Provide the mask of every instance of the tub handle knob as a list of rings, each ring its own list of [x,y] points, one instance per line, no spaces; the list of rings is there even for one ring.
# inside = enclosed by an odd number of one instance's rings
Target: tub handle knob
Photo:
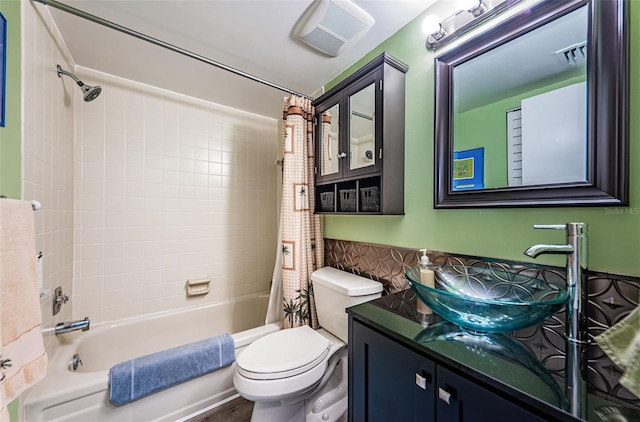
[[[69,301],[69,297],[68,295],[63,293],[62,288],[63,287],[59,286],[55,288],[54,293],[53,307],[52,312],[54,316],[58,314],[60,312],[62,305],[67,303]]]

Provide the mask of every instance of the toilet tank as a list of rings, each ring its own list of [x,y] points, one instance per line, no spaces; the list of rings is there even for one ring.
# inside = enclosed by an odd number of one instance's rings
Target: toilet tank
[[[349,307],[375,299],[380,297],[383,287],[379,282],[330,267],[323,267],[313,272],[311,276],[318,319],[320,326],[345,342],[349,340],[347,334],[348,320],[345,309]]]

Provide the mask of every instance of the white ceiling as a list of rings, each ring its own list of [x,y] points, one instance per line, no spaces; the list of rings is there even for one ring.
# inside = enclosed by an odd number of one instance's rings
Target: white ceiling
[[[577,64],[568,65],[562,54],[555,53],[587,41],[588,21],[587,7],[584,6],[517,38],[456,67],[454,83],[454,89],[456,112],[462,112],[522,93],[555,81],[586,74],[586,62],[584,57]]]
[[[429,7],[437,0],[353,0],[356,4],[373,16],[376,22],[372,29],[357,43],[337,57],[327,57],[292,37],[293,28],[305,10],[312,4],[311,0],[61,0],[67,5],[274,83],[308,95],[316,94],[320,88]],[[171,90],[261,115],[276,118],[281,118],[284,92],[261,84],[73,15],[50,7],[52,15],[77,65]]]

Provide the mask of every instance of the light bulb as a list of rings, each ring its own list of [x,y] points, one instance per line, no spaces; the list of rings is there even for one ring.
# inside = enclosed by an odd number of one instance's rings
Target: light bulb
[[[482,0],[461,0],[460,4],[463,10],[467,10],[470,13],[476,18],[481,15],[487,11],[487,7]]]
[[[470,12],[472,12],[476,10],[482,4],[482,0],[460,0],[459,4],[462,10],[466,10]]]
[[[439,33],[442,29],[440,21],[437,15],[429,15],[424,18],[421,28],[422,32],[426,35],[431,35]]]

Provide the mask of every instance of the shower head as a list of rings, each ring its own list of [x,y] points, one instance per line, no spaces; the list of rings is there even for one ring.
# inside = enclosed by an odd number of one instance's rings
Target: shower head
[[[101,92],[102,88],[100,86],[96,86],[82,85],[81,88],[84,94],[84,100],[85,102],[89,102],[93,100],[99,96]]]
[[[89,102],[93,100],[98,97],[101,92],[102,88],[99,86],[94,86],[86,85],[73,74],[69,72],[62,69],[60,65],[57,65],[57,71],[59,78],[63,74],[68,76],[72,78],[81,89],[83,93],[83,97],[85,102]]]

